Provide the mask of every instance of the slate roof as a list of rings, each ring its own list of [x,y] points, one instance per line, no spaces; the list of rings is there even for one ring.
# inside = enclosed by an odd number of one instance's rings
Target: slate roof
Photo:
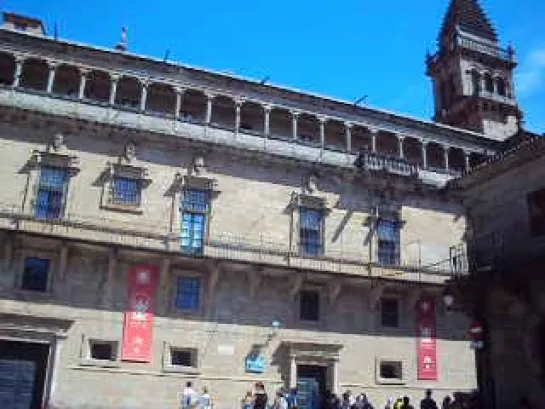
[[[440,44],[449,29],[458,26],[462,31],[493,42],[498,42],[498,36],[495,30],[478,0],[452,0],[443,20],[438,40]]]

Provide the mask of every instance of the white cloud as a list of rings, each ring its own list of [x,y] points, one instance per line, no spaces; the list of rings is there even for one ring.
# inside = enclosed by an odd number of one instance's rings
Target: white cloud
[[[520,70],[516,78],[516,88],[520,96],[529,96],[537,92],[541,87],[545,86],[545,45],[542,48],[534,49],[524,61],[521,65]]]

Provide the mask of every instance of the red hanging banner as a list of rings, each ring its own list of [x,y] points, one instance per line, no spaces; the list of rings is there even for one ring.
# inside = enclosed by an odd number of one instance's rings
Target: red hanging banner
[[[152,339],[153,321],[155,306],[155,297],[158,274],[157,266],[143,264],[139,264],[132,267],[129,271],[128,279],[129,305],[125,313],[123,341],[121,359],[125,361],[142,362],[150,362],[152,358]]]
[[[416,314],[417,324],[417,339],[418,373],[418,380],[438,381],[437,356],[436,333],[436,325],[435,304],[433,299],[422,299],[418,301]]]

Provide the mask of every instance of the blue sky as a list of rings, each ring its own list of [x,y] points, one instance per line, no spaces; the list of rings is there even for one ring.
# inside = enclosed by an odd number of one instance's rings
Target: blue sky
[[[425,75],[424,58],[427,49],[433,52],[440,23],[450,0],[392,0],[388,1],[352,0],[267,0],[224,0],[192,1],[95,0],[87,2],[75,2],[63,0],[2,0],[0,8],[42,18],[51,33],[56,22],[60,37],[101,46],[112,46],[119,41],[121,26],[128,27],[129,47],[133,52],[163,58],[168,48],[172,60],[214,70],[227,71],[257,79],[269,76],[273,83],[349,100],[368,95],[367,105],[427,119],[431,117],[433,106],[430,81]],[[506,0],[480,0],[497,28],[503,45],[513,42],[519,59],[516,86],[520,105],[525,112],[527,128],[540,133],[545,133],[545,31],[543,27],[545,4],[544,0],[524,0],[519,3]]]

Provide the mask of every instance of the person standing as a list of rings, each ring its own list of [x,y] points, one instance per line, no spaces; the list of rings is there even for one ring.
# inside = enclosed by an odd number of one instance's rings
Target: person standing
[[[201,396],[199,398],[199,409],[212,409],[213,406],[211,397],[208,391],[208,387],[203,387],[203,392]]]
[[[403,402],[402,409],[414,409],[414,408],[410,403],[410,398],[408,396],[404,396],[403,398]]]
[[[248,391],[242,401],[241,408],[242,409],[253,409],[253,398],[252,391]]]
[[[192,386],[192,382],[188,381],[183,391],[181,405],[182,409],[192,409],[195,405],[197,401],[196,396],[197,398],[197,394],[195,391]]]
[[[253,409],[266,409],[267,407],[268,396],[267,396],[264,385],[262,382],[258,382],[255,384],[255,388],[253,404]]]
[[[425,394],[425,398],[421,400],[420,405],[420,409],[438,409],[438,407],[435,401],[432,397],[432,390],[428,389]]]
[[[291,389],[287,397],[287,399],[288,409],[297,409],[298,407],[297,394],[297,388],[291,388]]]

